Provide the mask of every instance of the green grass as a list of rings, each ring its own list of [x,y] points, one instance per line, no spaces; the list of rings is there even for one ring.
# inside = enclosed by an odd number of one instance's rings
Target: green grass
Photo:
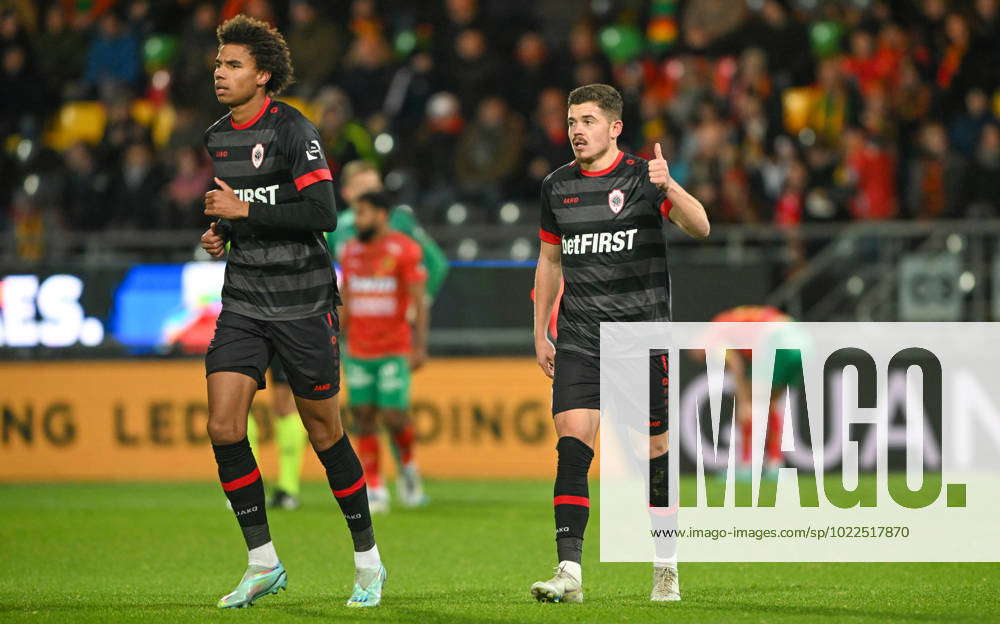
[[[591,515],[590,544],[585,556],[586,603],[582,605],[537,604],[529,598],[529,583],[549,576],[554,558],[549,482],[432,482],[427,486],[434,504],[423,510],[394,510],[389,516],[376,518],[376,534],[390,574],[382,607],[364,613],[344,608],[353,574],[350,540],[328,490],[321,484],[306,484],[301,511],[270,513],[272,535],[289,573],[289,591],[262,599],[252,610],[220,611],[213,604],[238,581],[246,561],[242,540],[217,484],[140,484],[0,485],[0,621],[55,622],[265,622],[301,621],[414,623],[647,622],[776,622],[999,621],[998,564],[681,564],[682,603],[649,603],[649,564],[599,564],[596,539],[597,513]]]

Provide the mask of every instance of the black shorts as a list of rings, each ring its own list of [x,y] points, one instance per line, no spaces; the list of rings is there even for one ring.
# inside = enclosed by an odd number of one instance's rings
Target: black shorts
[[[285,369],[288,382],[294,395],[311,400],[322,400],[336,395],[340,390],[339,321],[335,312],[310,318],[284,321],[264,321],[223,310],[217,321],[216,330],[206,356],[206,374],[224,371],[238,372],[254,378],[260,390],[266,387],[265,374],[271,359],[280,359]]]
[[[553,415],[572,409],[600,409],[600,358],[575,352],[557,350],[555,360],[555,374],[553,382],[552,411]],[[668,429],[667,407],[668,403],[669,375],[668,359],[666,355],[650,356],[649,382],[650,398],[649,435],[660,435]]]
[[[270,364],[271,382],[276,383],[289,384],[289,379],[281,359],[276,353],[275,356],[271,359]]]

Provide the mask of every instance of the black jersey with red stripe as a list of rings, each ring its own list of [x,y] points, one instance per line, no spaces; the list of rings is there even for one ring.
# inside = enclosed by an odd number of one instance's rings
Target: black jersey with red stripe
[[[230,247],[222,296],[223,309],[261,320],[291,320],[327,314],[340,302],[329,253],[322,230],[288,229],[258,225],[247,219],[232,220],[229,238]],[[257,115],[244,124],[236,124],[230,114],[217,121],[205,132],[204,141],[213,163],[215,175],[226,182],[243,201],[275,205],[299,201],[301,191],[314,183],[332,179],[316,127],[292,106],[267,98]]]
[[[574,161],[555,170],[542,182],[540,239],[561,246],[561,264],[565,288],[559,306],[557,349],[599,356],[600,322],[649,322],[670,320],[670,288],[663,223],[672,207],[664,193],[649,181],[647,160],[620,152],[614,163],[604,171],[583,171]]]

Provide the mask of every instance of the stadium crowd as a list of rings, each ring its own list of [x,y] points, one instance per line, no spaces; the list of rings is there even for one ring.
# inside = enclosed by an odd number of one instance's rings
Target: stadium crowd
[[[508,200],[522,201],[521,221],[532,222],[541,179],[572,156],[565,130],[565,95],[574,85],[609,81],[625,98],[623,149],[647,158],[661,141],[673,175],[703,201],[713,222],[797,224],[805,222],[994,216],[1000,204],[1000,0],[731,0],[340,0],[249,0],[153,2],[149,0],[0,0],[0,202],[4,215],[0,223],[30,258],[33,240],[44,230],[157,229],[200,228],[203,192],[211,187],[211,170],[202,146],[203,129],[225,113],[211,90],[216,25],[241,11],[280,26],[291,47],[298,81],[287,94],[317,122],[333,174],[350,160],[367,159],[382,168],[390,188],[428,223],[495,223]],[[66,116],[77,108],[92,113],[98,101],[96,118]],[[470,209],[448,212],[459,201]]]

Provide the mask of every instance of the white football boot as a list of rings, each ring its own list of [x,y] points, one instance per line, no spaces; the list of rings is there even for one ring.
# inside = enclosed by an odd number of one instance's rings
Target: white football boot
[[[397,492],[401,502],[404,507],[418,507],[425,506],[428,500],[423,490],[422,481],[421,477],[415,463],[411,462],[412,463],[400,466],[399,475],[397,482]]]
[[[387,514],[390,510],[390,496],[388,488],[383,484],[376,488],[368,488],[368,495],[369,511],[373,514]]]
[[[676,564],[669,564],[663,567],[653,567],[653,584],[650,601],[681,601],[679,586],[678,572]]]
[[[584,598],[581,580],[574,576],[565,569],[565,565],[560,565],[555,570],[555,575],[551,580],[535,582],[531,587],[531,594],[540,602],[551,602],[582,603]]]

